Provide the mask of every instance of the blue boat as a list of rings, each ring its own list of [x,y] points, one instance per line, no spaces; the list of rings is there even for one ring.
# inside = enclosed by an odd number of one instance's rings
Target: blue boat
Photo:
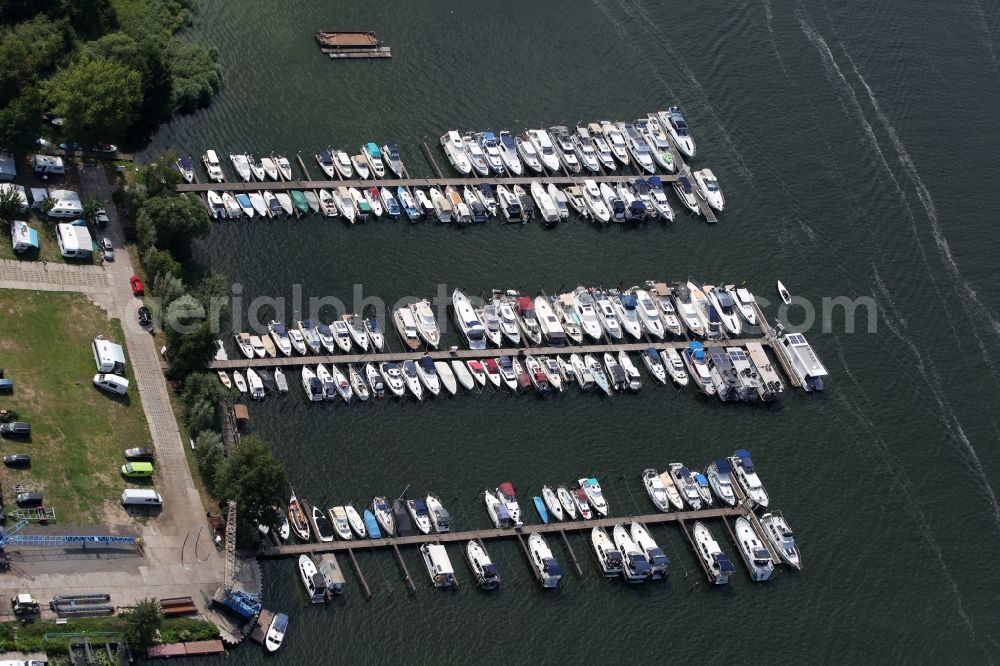
[[[372,512],[366,509],[363,514],[363,518],[369,537],[373,539],[381,539],[381,531],[377,520]]]
[[[540,496],[534,496],[533,501],[536,509],[543,523],[548,524],[549,522],[549,517],[547,508],[543,500]]]
[[[373,159],[381,159],[382,157],[379,147],[375,143],[371,142],[365,145],[365,149],[368,153]]]

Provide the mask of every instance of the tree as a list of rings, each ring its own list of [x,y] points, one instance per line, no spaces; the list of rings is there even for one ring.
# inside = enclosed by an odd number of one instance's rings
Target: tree
[[[182,379],[192,372],[204,369],[213,357],[217,349],[215,342],[216,334],[207,322],[203,322],[194,332],[185,334],[171,331],[167,328],[167,343],[170,366],[168,373],[171,378],[177,380]]]
[[[154,642],[163,622],[163,615],[157,600],[150,598],[139,601],[133,609],[121,614],[126,624],[124,633],[126,640],[135,647],[146,648]]]
[[[253,533],[257,517],[271,511],[270,507],[279,506],[287,501],[289,486],[285,470],[264,441],[254,435],[241,438],[239,446],[233,451],[219,468],[215,477],[215,495],[222,504],[231,499],[237,502],[239,509],[239,518],[242,529],[238,529],[238,534]]]
[[[215,432],[206,430],[198,434],[195,438],[195,455],[203,480],[211,491],[214,487],[215,478],[220,466],[224,462],[225,453],[222,436]]]
[[[174,149],[170,149],[161,155],[151,163],[137,169],[134,180],[134,186],[138,192],[147,197],[157,197],[163,195],[173,194],[175,186],[181,182],[182,178],[175,165],[178,156]]]
[[[148,199],[143,204],[137,218],[137,222],[140,245],[145,248],[153,246],[170,251],[175,257],[182,260],[189,255],[191,242],[195,239],[207,235],[211,229],[211,219],[205,206],[198,198],[183,194],[159,195]]]
[[[87,147],[119,141],[125,138],[129,127],[136,119],[142,99],[142,78],[140,73],[130,67],[108,58],[83,58],[60,70],[43,85],[44,96],[48,102],[51,112],[64,118],[63,133],[69,140],[78,142]]]
[[[188,414],[199,403],[205,401],[215,403],[225,398],[225,390],[215,375],[205,372],[196,372],[189,375],[185,381],[184,388],[180,395],[181,402]]]
[[[0,191],[0,219],[9,222],[19,217],[23,216],[24,209],[24,205],[19,192],[12,187]]]
[[[103,207],[102,203],[96,196],[91,196],[83,203],[83,216],[88,222],[93,223],[96,221],[98,213]]]
[[[181,272],[181,265],[168,251],[151,248],[143,255],[143,263],[148,275],[152,276],[153,286],[156,290],[158,281],[167,276],[179,277]]]
[[[171,99],[172,109],[177,112],[191,112],[208,105],[214,94],[220,89],[222,80],[221,67],[218,61],[218,53],[214,50],[207,50],[195,44],[173,40],[168,55],[168,63],[171,74]]]

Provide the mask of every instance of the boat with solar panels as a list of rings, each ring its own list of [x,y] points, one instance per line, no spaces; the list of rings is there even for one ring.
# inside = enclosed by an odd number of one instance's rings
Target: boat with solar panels
[[[772,347],[785,359],[798,379],[800,384],[807,392],[816,391],[822,391],[824,387],[823,380],[828,374],[826,368],[820,361],[802,333],[785,333],[780,323],[776,329],[776,338]]]

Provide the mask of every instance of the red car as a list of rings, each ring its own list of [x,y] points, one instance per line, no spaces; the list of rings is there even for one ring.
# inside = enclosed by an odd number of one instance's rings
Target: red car
[[[133,275],[129,280],[132,291],[134,296],[144,296],[144,287],[142,282],[139,276]]]

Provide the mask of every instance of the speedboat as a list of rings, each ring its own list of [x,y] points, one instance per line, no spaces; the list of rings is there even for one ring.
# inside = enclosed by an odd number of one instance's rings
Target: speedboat
[[[370,208],[372,213],[377,217],[381,217],[383,213],[383,208],[378,188],[373,186],[363,190],[362,195],[365,201]]]
[[[669,465],[669,472],[684,500],[693,510],[697,511],[702,508],[702,499],[689,469],[681,463],[674,462]]]
[[[556,495],[560,505],[566,514],[569,520],[573,521],[576,520],[577,513],[576,504],[570,491],[565,486],[560,486],[557,488]]]
[[[564,510],[555,493],[548,485],[543,485],[541,491],[541,496],[549,514],[558,521],[564,521]]]
[[[260,162],[263,169],[268,180],[274,181],[278,181],[280,177],[277,165],[273,157],[264,156],[266,157],[261,157]]]
[[[599,514],[606,517],[608,513],[608,505],[604,496],[600,485],[597,478],[583,478],[578,480],[580,487],[585,493],[588,499],[590,506]]]
[[[288,509],[288,516],[290,528],[293,534],[299,539],[304,542],[310,542],[310,527],[304,511],[297,497],[293,494],[289,500]]]
[[[436,533],[443,533],[450,532],[451,524],[451,518],[449,513],[443,506],[438,498],[433,495],[428,495],[425,499],[426,508],[432,525]]]
[[[733,475],[746,495],[760,507],[767,508],[769,500],[760,480],[755,466],[747,449],[739,449],[728,459],[732,468]]]
[[[603,134],[615,158],[623,165],[628,165],[630,162],[628,147],[623,133],[620,127],[608,121],[601,121],[600,126]]]
[[[693,335],[700,337],[705,337],[705,325],[698,307],[692,298],[691,290],[685,285],[680,283],[674,283],[671,289],[671,293],[680,319]]]
[[[533,299],[518,292],[510,289],[506,294],[509,298],[513,300],[514,311],[517,316],[517,320],[523,335],[536,345],[542,344],[542,332],[535,311]]]
[[[749,520],[741,516],[735,520],[734,530],[737,544],[741,555],[747,565],[752,581],[759,582],[770,580],[775,572],[774,563],[769,552],[752,526]]]
[[[490,173],[490,167],[483,149],[471,134],[466,134],[461,137],[462,144],[474,171],[481,176],[488,176]]]
[[[267,335],[260,336],[252,335],[250,339],[256,354],[263,358],[265,355],[273,358],[277,356],[277,350],[271,338]],[[263,349],[263,353],[261,353],[260,349]]]
[[[704,287],[704,292],[707,296],[719,315],[723,324],[731,336],[738,337],[741,333],[741,320],[736,305],[729,292],[723,287],[706,284]]]
[[[623,562],[622,576],[630,583],[638,583],[643,582],[652,575],[652,570],[645,555],[634,542],[624,525],[619,524],[614,526],[613,535],[615,544],[622,556]]]
[[[541,395],[548,395],[551,389],[547,376],[540,364],[535,357],[531,355],[527,355],[524,360],[527,372],[531,382],[536,391]]]
[[[612,387],[607,375],[596,357],[588,353],[584,358],[584,361],[587,369],[591,374],[595,383],[605,394],[610,396],[612,393]]]
[[[623,569],[622,554],[616,548],[614,543],[602,527],[593,527],[591,533],[591,542],[597,558],[600,567],[605,577],[610,578],[616,577],[622,573]]]
[[[277,217],[285,214],[282,205],[274,194],[269,191],[264,191],[262,195],[263,200],[267,208],[267,214],[271,217]]]
[[[202,161],[206,169],[209,181],[218,182],[225,182],[225,177],[217,153],[213,150],[207,150],[203,156]]]
[[[416,373],[421,383],[432,395],[436,396],[440,393],[441,387],[441,383],[434,362],[429,355],[424,355],[416,364]]]
[[[284,373],[280,367],[275,367],[273,375],[273,379],[278,392],[283,393],[287,393],[289,390],[287,380]]]
[[[549,589],[556,588],[563,574],[561,567],[546,544],[544,539],[539,533],[532,533],[528,539],[528,548],[532,564],[536,570],[539,579],[543,587]]]
[[[667,374],[662,362],[660,353],[654,347],[649,347],[642,351],[640,355],[647,370],[654,378],[663,384],[667,383]]]
[[[379,367],[379,371],[386,385],[395,397],[400,397],[406,392],[406,382],[403,376],[403,373],[399,364],[395,362],[382,362]]]
[[[241,206],[230,192],[224,192],[222,195],[223,204],[226,211],[226,216],[234,219],[239,218],[243,211]]]
[[[498,347],[502,346],[503,334],[501,328],[501,321],[496,309],[492,304],[488,304],[481,308],[474,309],[475,314],[484,327],[484,331],[487,341]]]
[[[626,207],[624,202],[613,187],[607,183],[601,183],[599,189],[601,196],[610,212],[610,222],[621,223],[625,221]]]
[[[718,458],[710,464],[706,470],[706,474],[708,482],[712,490],[721,501],[730,506],[736,506],[736,496],[732,486],[731,471],[731,466],[728,460],[724,458]]]
[[[635,298],[637,303],[636,312],[643,329],[648,333],[658,339],[663,339],[665,335],[665,329],[658,309],[650,295],[646,290],[634,287],[630,290]]]
[[[382,351],[384,347],[384,337],[377,319],[371,317],[363,319],[363,325],[368,339],[373,347],[375,351]]]
[[[641,339],[642,335],[642,328],[637,311],[638,303],[636,297],[630,294],[624,294],[617,290],[609,290],[608,293],[614,312],[621,324],[622,328],[636,339]]]
[[[268,325],[269,333],[278,350],[285,356],[290,356],[292,352],[292,345],[287,330],[283,324],[272,320]]]
[[[609,337],[613,340],[621,340],[623,335],[622,325],[617,316],[611,300],[608,294],[603,291],[592,291],[599,319],[602,326]]]
[[[315,154],[315,160],[328,179],[334,179],[336,176],[336,169],[333,158],[328,150],[322,150]]]
[[[509,297],[502,292],[494,290],[492,296],[492,303],[499,318],[500,328],[502,334],[513,346],[520,346],[520,329],[514,308]]]
[[[365,509],[363,516],[364,525],[368,535],[372,539],[378,539],[382,538],[382,531],[374,513],[370,509]]]
[[[380,150],[376,143],[370,142],[361,147],[362,153],[373,174],[377,178],[385,178],[385,167]]]
[[[503,185],[498,185],[497,190],[497,194],[499,205],[505,219],[509,222],[524,222],[520,201],[514,194]]]
[[[692,474],[696,490],[697,490],[702,500],[702,502],[706,507],[710,507],[713,502],[713,497],[711,491],[710,485],[705,475],[693,469]]]
[[[560,161],[553,145],[552,140],[548,133],[543,129],[533,129],[527,131],[527,135],[535,149],[543,165],[549,170],[553,172],[560,172]]]
[[[508,364],[510,361],[509,357],[499,357],[499,359],[488,358],[482,361],[482,365],[483,371],[489,381],[495,388],[499,388],[504,378],[501,372],[501,367],[498,362],[502,362],[504,358],[507,358]],[[508,382],[508,388],[516,391],[517,385],[515,377],[512,384]]]
[[[354,394],[353,389],[350,382],[337,365],[331,364],[332,375],[339,395],[345,403],[349,404]]]
[[[335,189],[333,193],[335,202],[341,215],[349,222],[353,224],[358,217],[358,213],[355,202],[357,200],[364,201],[355,188],[349,188],[341,186]],[[354,197],[355,193],[357,193],[357,198]]]
[[[509,356],[503,355],[495,359],[485,359],[484,366],[488,375],[492,380],[495,374],[497,378],[496,385],[501,381],[512,391],[517,391],[519,382],[519,372],[514,369],[513,359]]]
[[[651,571],[650,578],[654,580],[665,578],[668,574],[669,559],[659,547],[642,524],[634,521],[630,526],[629,532],[633,542],[645,556]]]
[[[251,345],[250,340],[251,336],[247,333],[243,333],[235,334],[234,336],[237,346],[243,355],[248,359],[253,359],[255,355],[254,347]],[[263,349],[262,347],[260,357],[263,357]]]
[[[598,314],[593,296],[587,288],[580,286],[574,290],[572,295],[576,314],[583,332],[594,341],[598,342],[602,341],[604,336],[601,321]]]
[[[194,171],[193,164],[190,157],[183,157],[176,160],[176,165],[178,170],[185,181],[189,183],[192,183],[194,179]]]
[[[491,560],[482,544],[476,540],[470,540],[466,546],[466,557],[476,579],[482,589],[487,590],[491,590],[497,588],[500,583],[500,577],[496,566]]]
[[[520,389],[526,391],[532,387],[532,380],[529,376],[526,370],[526,365],[524,365],[516,358],[507,357],[511,365],[511,367],[516,379],[517,385]]]
[[[351,333],[350,326],[342,318],[331,322],[331,328],[336,343],[341,350],[346,353],[350,353],[351,349]]]
[[[338,214],[338,207],[335,199],[330,190],[324,189],[320,189],[318,197],[320,210],[325,217],[336,217]]]
[[[335,531],[333,525],[320,508],[312,506],[309,514],[311,524],[314,529],[317,540],[322,543],[333,542]],[[348,534],[350,533],[348,527]]]
[[[467,360],[465,364],[470,374],[479,386],[485,386],[487,379],[487,375],[485,370],[481,361],[477,360]]]
[[[637,120],[636,126],[642,136],[646,141],[655,162],[666,171],[674,172],[677,168],[667,135],[655,114],[649,114],[648,118]]]
[[[509,482],[502,482],[496,490],[497,497],[506,508],[509,515],[515,527],[520,527],[523,523],[521,518],[522,514],[518,503],[513,485]]]
[[[536,495],[532,498],[537,512],[543,524],[549,524],[549,517],[548,510],[542,498]]]
[[[674,212],[665,194],[661,179],[657,176],[651,176],[646,182],[649,187],[649,195],[655,210],[662,218],[671,221],[674,219]]]
[[[358,314],[345,314],[340,317],[348,328],[348,332],[352,340],[360,347],[362,351],[367,352],[369,347],[369,339],[365,322]]]
[[[421,340],[414,315],[409,306],[403,306],[393,312],[393,321],[399,335],[400,339],[407,348],[414,351],[419,349],[421,345]]]
[[[575,147],[571,139],[567,127],[563,126],[555,126],[550,128],[548,133],[551,138],[558,158],[568,172],[573,173],[580,173],[582,170],[582,165],[576,153]]]
[[[497,529],[504,529],[512,527],[514,523],[505,505],[489,490],[484,490],[483,495],[487,513],[491,521]]]
[[[274,194],[285,215],[294,215],[295,208],[290,195],[286,192],[278,192]]]
[[[618,364],[625,373],[627,384],[627,388],[633,392],[641,389],[642,382],[640,373],[628,354],[625,350],[619,350],[617,357]]]
[[[791,305],[791,297],[790,293],[780,280],[777,283],[777,290],[780,297],[783,303],[787,305]]]
[[[571,492],[574,504],[582,519],[587,520],[591,519],[593,515],[589,503],[586,493],[581,487]]]
[[[403,165],[399,153],[397,143],[388,143],[382,146],[381,152],[382,158],[388,166],[391,171],[399,178],[403,177]]]
[[[649,146],[634,124],[630,123],[621,123],[619,126],[622,131],[629,151],[641,170],[650,173],[655,173],[655,163],[650,151]]]
[[[477,183],[474,188],[474,193],[484,207],[491,216],[496,216],[499,210],[499,204],[492,186],[487,183]]]
[[[762,514],[760,521],[766,537],[783,562],[800,571],[802,567],[800,552],[794,540],[794,535],[791,529],[780,512]]]
[[[713,537],[708,529],[700,520],[694,523],[693,536],[696,546],[695,550],[706,566],[706,572],[711,582],[717,585],[724,585],[729,583],[730,578],[735,571],[735,567]]]
[[[346,510],[344,506],[336,506],[329,509],[329,517],[337,536],[346,541],[352,540],[353,536],[351,527]]]
[[[693,189],[690,181],[686,175],[681,175],[673,184],[675,192],[682,202],[691,212],[700,213],[697,197]]]
[[[320,323],[316,326],[315,330],[321,345],[326,353],[331,354],[335,351],[336,342],[333,331],[329,325]]]
[[[503,175],[505,171],[504,162],[501,154],[500,143],[495,134],[491,131],[486,131],[476,135],[477,142],[485,156],[486,161],[489,168],[495,175]]]
[[[520,176],[523,171],[523,166],[519,157],[516,142],[509,131],[504,130],[499,133],[499,142],[500,156],[504,165],[513,176]]]
[[[671,379],[679,388],[687,385],[689,380],[688,375],[684,368],[684,364],[676,349],[669,347],[664,350],[665,359],[664,365]]]
[[[566,187],[563,191],[568,205],[579,215],[584,218],[590,218],[591,212],[587,205],[587,203],[582,186],[577,185],[573,185]]]
[[[391,506],[385,497],[379,496],[373,499],[372,510],[379,525],[387,538],[392,537],[395,533],[395,523]]]
[[[544,168],[538,152],[530,138],[526,134],[522,134],[515,137],[515,142],[518,154],[523,163],[527,168],[536,173],[540,174],[544,172]]]
[[[666,487],[663,483],[659,473],[654,469],[646,469],[642,474],[643,483],[651,500],[660,511],[665,513],[670,511],[670,501],[667,495]]]
[[[272,154],[272,158],[280,175],[283,180],[288,181],[292,181],[292,171],[290,163],[286,156]]]
[[[307,343],[302,331],[298,328],[293,328],[286,331],[290,343],[293,349],[300,355],[307,355],[308,351]]]
[[[390,190],[386,187],[382,187],[379,191],[380,198],[384,204],[386,213],[389,217],[396,218],[401,214],[400,204]]]
[[[423,534],[430,534],[431,528],[431,521],[425,501],[420,499],[408,499],[406,502],[406,507],[417,529]]]
[[[696,147],[685,118],[679,107],[675,106],[671,106],[666,112],[660,112],[658,115],[662,124],[669,134],[679,151],[689,158],[694,156]]]
[[[266,650],[271,653],[275,652],[281,647],[288,624],[288,616],[283,613],[277,613],[274,616],[268,628],[264,643]],[[305,558],[305,555],[300,556]]]
[[[301,579],[309,597],[311,603],[324,603],[326,596],[326,585],[325,578],[318,572],[314,563],[310,557],[306,554],[301,554],[298,561],[298,567]]]
[[[607,138],[606,137],[602,128],[599,123],[589,123],[585,129],[590,136],[598,159],[603,167],[607,171],[613,171],[617,168],[617,164],[614,153]],[[577,128],[579,133],[582,128]]]
[[[556,358],[545,356],[541,356],[537,359],[547,377],[549,385],[561,392],[565,389],[559,364]]]
[[[334,167],[341,176],[343,178],[348,180],[353,178],[354,172],[350,156],[343,150],[331,151]]]
[[[252,176],[248,156],[244,154],[230,154],[230,160],[240,179],[245,182],[249,182]]]
[[[701,170],[693,172],[692,176],[698,189],[698,195],[703,199],[714,209],[720,212],[724,209],[724,198],[716,178],[710,169],[706,168]]]
[[[434,365],[440,384],[452,395],[457,394],[457,382],[449,364],[445,361],[434,361]]]
[[[385,387],[386,383],[378,370],[373,363],[366,363],[364,367],[365,378],[370,388],[371,392],[376,399],[382,399],[385,394]]]
[[[755,299],[751,292],[745,288],[730,284],[724,287],[735,305],[740,314],[749,325],[756,326],[757,322],[755,307]]]
[[[368,383],[364,375],[353,365],[348,365],[348,371],[349,381],[354,394],[363,402],[367,400],[370,396],[370,392],[368,387]]]
[[[409,191],[403,186],[397,187],[397,196],[400,205],[410,221],[417,221],[421,215],[421,212]]]
[[[573,147],[580,164],[590,172],[595,173],[599,172],[601,168],[599,160],[590,135],[586,128],[578,127],[575,134],[571,138]]]
[[[430,346],[436,348],[440,342],[440,332],[433,312],[427,299],[423,299],[415,303],[408,305],[415,319],[418,331],[422,339]]]
[[[358,154],[351,157],[351,163],[354,170],[357,173],[360,180],[370,180],[370,168],[364,154]]]

